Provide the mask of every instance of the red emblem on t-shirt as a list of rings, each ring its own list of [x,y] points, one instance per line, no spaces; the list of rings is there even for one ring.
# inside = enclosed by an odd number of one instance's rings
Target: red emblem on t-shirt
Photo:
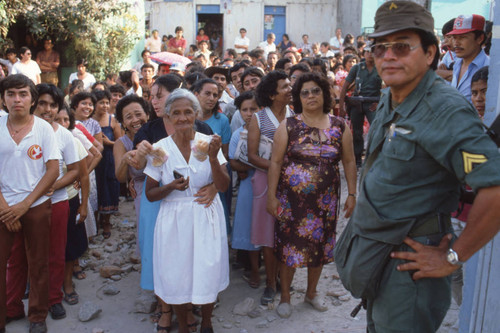
[[[30,147],[27,152],[28,156],[33,160],[37,160],[43,157],[42,149],[40,146],[35,144]]]

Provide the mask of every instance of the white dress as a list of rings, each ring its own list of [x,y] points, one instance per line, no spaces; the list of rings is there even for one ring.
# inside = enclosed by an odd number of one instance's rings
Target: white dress
[[[166,137],[152,146],[163,148],[169,155],[168,159],[161,167],[154,167],[148,162],[144,172],[150,177],[164,184],[169,184],[174,180],[173,173],[174,169],[185,177],[189,177],[189,188],[184,191],[175,190],[162,200],[154,231],[153,270],[155,294],[168,304],[182,304],[186,303],[201,304],[207,304],[215,301],[219,292],[225,289],[229,283],[229,272],[228,251],[225,220],[223,207],[218,195],[214,199],[212,205],[207,208],[195,202],[194,194],[202,187],[212,182],[212,176],[210,164],[208,158],[201,163],[191,153],[188,164],[171,137]],[[217,157],[221,165],[227,162],[220,150]],[[196,132],[195,140],[206,135]]]

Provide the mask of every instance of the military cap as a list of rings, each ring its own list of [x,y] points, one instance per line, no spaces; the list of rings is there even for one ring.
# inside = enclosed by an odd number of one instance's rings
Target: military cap
[[[367,37],[371,38],[375,38],[388,35],[398,31],[410,29],[416,29],[428,32],[434,33],[434,20],[431,13],[423,7],[412,1],[387,1],[378,8],[375,17],[375,31]]]

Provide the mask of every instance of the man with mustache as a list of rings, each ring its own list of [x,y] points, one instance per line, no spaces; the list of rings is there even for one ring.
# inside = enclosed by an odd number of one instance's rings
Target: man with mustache
[[[454,29],[446,35],[451,36],[453,40],[452,44],[457,58],[453,68],[453,76],[451,84],[454,87],[471,102],[471,80],[476,71],[485,66],[489,66],[489,58],[482,48],[486,38],[484,30],[485,24],[485,18],[479,15],[474,14],[465,16],[461,15],[456,18],[454,22]]]
[[[439,58],[438,43],[434,33],[434,19],[429,11],[412,1],[386,1],[377,11],[375,18],[375,31],[367,37],[375,39],[372,49],[377,71],[388,88],[384,89],[369,133],[367,154],[360,180],[360,191],[352,217],[336,244],[335,259],[342,282],[356,297],[365,298],[368,332],[405,332],[424,333],[437,331],[451,303],[451,274],[489,241],[500,229],[500,212],[494,204],[500,200],[500,155],[495,144],[484,132],[480,119],[470,103],[435,73]],[[453,233],[450,215],[458,207],[460,184],[468,184],[478,193],[468,216],[467,225],[458,238]]]

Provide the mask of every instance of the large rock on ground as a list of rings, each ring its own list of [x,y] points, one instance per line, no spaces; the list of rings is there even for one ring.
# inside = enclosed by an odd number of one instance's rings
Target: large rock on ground
[[[109,278],[114,275],[118,275],[122,272],[121,268],[117,266],[110,265],[108,266],[104,266],[100,268],[100,273],[101,277],[105,278]]]
[[[91,320],[97,317],[102,311],[100,307],[93,303],[89,301],[87,302],[86,302],[80,307],[79,312],[79,320],[82,322],[86,322]]]
[[[233,314],[238,315],[245,316],[255,308],[255,302],[253,298],[247,297],[247,298],[234,306],[233,310]]]
[[[156,297],[152,294],[143,294],[136,299],[134,303],[134,312],[139,313],[147,313],[145,314],[151,313],[156,309],[157,303]]]

